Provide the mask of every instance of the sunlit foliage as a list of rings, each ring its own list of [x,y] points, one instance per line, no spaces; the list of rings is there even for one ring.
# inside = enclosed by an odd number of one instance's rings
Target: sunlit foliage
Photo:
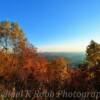
[[[37,52],[37,48],[36,48],[28,42],[24,35],[24,33],[17,23],[12,23],[8,21],[3,21],[5,22],[0,22],[0,93],[2,93],[6,90],[12,90],[16,91],[27,90],[39,89],[42,91],[54,90],[55,95],[59,89],[64,89],[68,91],[75,91],[73,90],[80,91],[90,91],[95,90],[93,91],[98,91],[100,88],[99,83],[100,85],[100,77],[99,79],[100,73],[100,44],[97,43],[93,41],[91,41],[87,48],[86,55],[86,59],[84,64],[80,65],[80,68],[71,68],[69,65],[69,60],[66,60],[62,57],[58,57],[50,61],[48,60]],[[17,99],[20,100],[68,100],[65,98],[39,98],[32,98],[33,95],[31,93],[31,98],[19,98]],[[14,98],[13,98],[6,98],[5,100],[18,100]],[[70,98],[70,100],[80,100],[80,98]],[[88,98],[85,100],[99,100],[98,98],[94,99]],[[1,99],[0,95],[0,100],[3,100],[5,98]]]

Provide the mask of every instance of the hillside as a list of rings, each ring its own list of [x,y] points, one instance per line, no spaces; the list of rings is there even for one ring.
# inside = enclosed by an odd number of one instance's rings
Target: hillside
[[[76,67],[80,64],[82,64],[85,60],[86,56],[84,52],[43,52],[45,53],[40,53],[41,55],[45,57],[49,60],[51,60],[57,57],[64,57],[65,59],[70,61],[70,66],[72,67]]]

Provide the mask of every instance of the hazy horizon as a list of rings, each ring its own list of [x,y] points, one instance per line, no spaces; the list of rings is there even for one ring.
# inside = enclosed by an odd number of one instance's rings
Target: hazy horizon
[[[84,46],[84,49],[82,48],[82,46],[77,46],[76,48],[75,47],[71,47],[71,46],[65,45],[64,47],[62,44],[61,46],[53,46],[53,45],[47,45],[47,46],[39,46],[39,47],[37,47],[38,52],[85,52],[86,51],[86,47]],[[78,49],[77,47],[79,47]],[[79,48],[80,48],[80,49]]]

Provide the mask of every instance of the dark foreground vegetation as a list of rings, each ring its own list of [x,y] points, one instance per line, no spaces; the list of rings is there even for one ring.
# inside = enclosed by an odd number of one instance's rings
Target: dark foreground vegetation
[[[0,22],[0,100],[100,100],[100,92],[99,94],[100,86],[100,45],[93,41],[91,41],[90,45],[88,45],[86,53],[86,58],[83,64],[80,64],[77,69],[71,68],[69,65],[69,61],[66,61],[63,57],[59,57],[49,61],[44,57],[37,53],[37,49],[27,41],[22,30],[20,28],[17,23],[11,23],[7,21],[3,22]]]

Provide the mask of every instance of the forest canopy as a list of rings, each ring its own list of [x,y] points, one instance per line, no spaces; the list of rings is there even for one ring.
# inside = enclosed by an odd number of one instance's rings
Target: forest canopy
[[[27,38],[26,38],[24,33],[17,23],[6,21],[2,21],[4,22],[0,22],[0,93],[4,96],[2,100],[45,100],[50,100],[50,97],[34,97],[32,92],[30,93],[30,97],[25,97],[25,93],[23,97],[18,96],[17,99],[14,97],[9,96],[5,96],[4,91],[10,91],[15,92],[27,90],[40,89],[42,92],[51,90],[54,91],[54,98],[51,99],[54,100],[66,100],[60,93],[59,98],[56,98],[56,94],[57,94],[59,89],[64,89],[67,91],[81,91],[79,92],[88,91],[98,91],[100,87],[99,85],[100,83],[100,77],[99,79],[100,71],[100,44],[99,44],[92,40],[88,46],[87,47],[86,54],[86,58],[83,64],[79,65],[76,69],[72,68],[69,65],[69,61],[66,61],[63,57],[59,57],[54,59],[50,61],[43,56],[40,55],[35,47],[27,41]],[[91,99],[91,96],[84,100],[99,100],[99,98],[95,98]],[[73,96],[70,100],[74,100]],[[77,97],[77,100],[81,99]],[[2,98],[1,94],[0,97]]]

